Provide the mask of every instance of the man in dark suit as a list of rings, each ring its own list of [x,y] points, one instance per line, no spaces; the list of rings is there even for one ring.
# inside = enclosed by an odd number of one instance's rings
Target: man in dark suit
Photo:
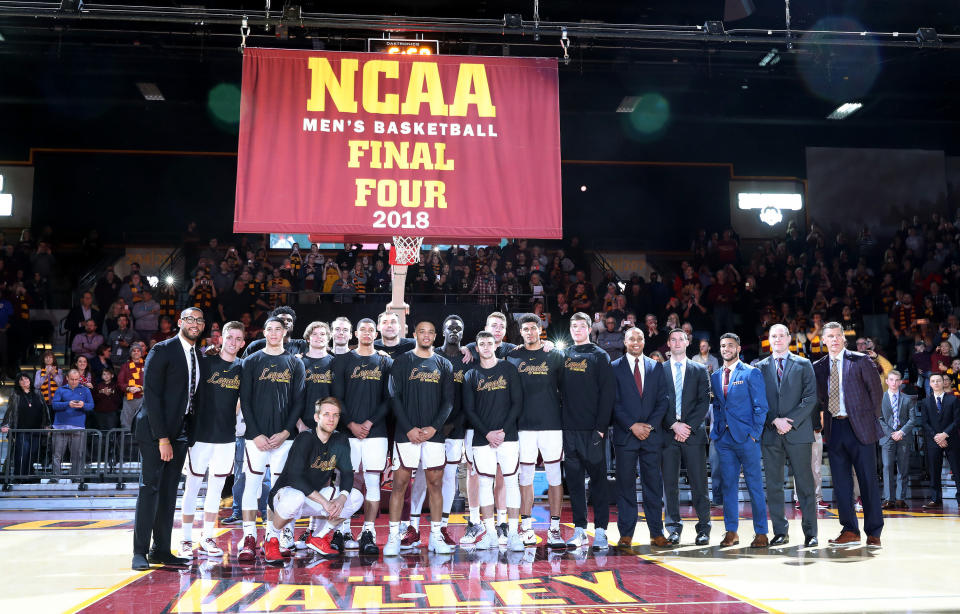
[[[204,327],[202,310],[187,307],[180,315],[178,335],[155,345],[147,357],[144,368],[144,400],[133,427],[141,454],[141,475],[135,516],[133,570],[148,570],[151,562],[169,565],[183,565],[190,562],[173,554],[170,547],[178,484],[191,436],[192,417],[195,407],[199,407],[199,356],[195,345]],[[154,547],[148,551],[152,535]]]
[[[901,373],[896,370],[891,370],[886,377],[887,390],[883,396],[881,407],[882,414],[881,425],[884,435],[880,441],[883,466],[885,499],[882,509],[906,509],[905,495],[909,474],[910,445],[911,435],[917,422],[917,398],[901,390]]]
[[[643,493],[643,509],[653,545],[660,548],[671,546],[663,534],[662,510],[663,506],[663,482],[661,468],[662,449],[661,436],[663,418],[668,408],[667,383],[663,371],[657,362],[643,355],[645,340],[643,331],[635,327],[627,330],[624,340],[627,353],[611,363],[617,386],[614,409],[613,441],[616,453],[616,478],[618,493],[618,527],[621,537],[617,546],[630,548],[637,521],[637,493],[636,489],[638,460]]]
[[[788,328],[780,323],[770,327],[769,336],[772,354],[757,364],[762,373],[769,408],[762,440],[763,461],[766,478],[766,498],[774,534],[770,546],[779,546],[788,543],[788,524],[784,509],[784,466],[787,458],[793,470],[797,495],[801,511],[805,548],[818,546],[817,505],[811,458],[814,439],[813,415],[817,404],[815,375],[810,361],[789,352],[791,336]]]
[[[923,509],[942,509],[942,495],[941,474],[945,454],[955,477],[960,475],[960,445],[957,431],[960,420],[960,401],[953,395],[945,391],[945,379],[941,373],[935,372],[930,375],[929,381],[932,392],[922,403],[921,417],[924,428],[925,447],[927,454],[929,471],[931,478],[931,499],[923,505]]]
[[[751,544],[752,549],[769,546],[766,503],[763,486],[762,456],[760,442],[768,410],[762,375],[759,370],[739,361],[740,339],[733,333],[724,333],[720,339],[720,351],[724,366],[711,375],[711,388],[717,392],[713,398],[714,421],[710,436],[717,444],[723,492],[723,514],[726,533],[720,545],[726,547],[738,544],[739,507],[738,494],[741,469],[749,492],[755,537]]]
[[[883,526],[878,476],[876,470],[876,444],[882,435],[879,418],[881,398],[880,381],[875,363],[865,354],[846,350],[842,325],[837,322],[830,322],[824,325],[822,335],[829,353],[814,364],[818,401],[825,409],[823,434],[829,455],[836,502],[842,531],[838,538],[829,540],[830,545],[855,545],[861,542],[858,520],[854,509],[852,471],[856,471],[860,486],[868,547],[881,547],[880,536]]]
[[[710,385],[706,367],[687,359],[686,351],[689,340],[682,329],[673,329],[668,335],[669,358],[661,366],[667,381],[668,407],[663,422],[664,430],[662,468],[666,508],[665,524],[669,533],[668,540],[673,546],[679,544],[682,525],[679,509],[679,486],[681,459],[687,470],[693,505],[698,515],[696,545],[708,545],[711,526],[710,521],[710,501],[707,492],[706,451],[707,436],[704,424],[710,401]]]

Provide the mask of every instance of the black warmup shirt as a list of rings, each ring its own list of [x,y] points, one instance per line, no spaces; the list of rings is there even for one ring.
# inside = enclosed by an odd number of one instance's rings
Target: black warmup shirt
[[[333,396],[341,400],[344,406],[340,421],[340,430],[353,437],[347,426],[348,422],[362,423],[369,419],[372,424],[368,437],[387,437],[386,419],[389,408],[390,397],[389,388],[389,375],[393,360],[378,353],[368,356],[362,356],[355,351],[338,356],[334,362],[333,379]]]
[[[610,424],[615,396],[616,384],[608,354],[593,343],[572,346],[565,351],[562,394],[562,428],[567,431],[589,431],[594,430],[606,433],[607,428]]]
[[[262,434],[269,437],[286,429],[291,435],[297,434],[297,420],[303,415],[304,397],[304,367],[302,362],[295,356],[287,352],[274,356],[260,351],[244,359],[240,390],[241,409],[246,425],[245,439],[251,440]]]
[[[410,338],[400,338],[397,344],[393,346],[384,345],[382,338],[379,338],[374,341],[374,347],[375,351],[383,351],[387,353],[391,359],[395,359],[408,351],[415,349],[416,343],[414,339]]]
[[[200,372],[202,385],[205,387],[201,410],[197,412],[194,428],[196,441],[210,443],[231,443],[235,442],[237,401],[239,397],[243,360],[238,358],[233,362],[224,361],[218,354],[200,359]]]
[[[453,400],[452,409],[444,425],[445,439],[463,439],[465,435],[465,418],[462,407],[463,389],[464,376],[469,366],[462,364],[462,354],[458,351],[453,355],[449,355],[439,350],[440,355],[445,357],[451,362],[453,377]]]
[[[312,358],[306,355],[301,356],[305,371],[305,399],[302,419],[304,424],[312,428],[317,427],[314,419],[315,407],[316,402],[332,395],[332,380],[334,355],[328,354],[321,358]]]
[[[430,441],[441,443],[445,440],[442,428],[452,410],[453,398],[453,381],[452,366],[449,360],[436,353],[428,358],[418,357],[412,349],[396,358],[391,368],[390,385],[391,404],[396,420],[395,442],[408,442],[407,433],[414,428],[433,426],[436,432]]]
[[[309,343],[303,339],[291,339],[284,343],[285,351],[291,354],[305,354],[309,349]],[[258,351],[262,350],[266,347],[266,343],[265,339],[261,337],[251,342],[244,350],[243,358],[246,358]]]
[[[523,409],[518,420],[518,430],[562,430],[560,386],[564,367],[564,354],[556,350],[545,352],[541,350],[527,350],[524,346],[519,346],[507,355],[507,360],[516,367],[523,387]]]
[[[334,431],[326,443],[321,442],[315,429],[298,434],[290,449],[284,470],[275,480],[269,494],[268,502],[272,510],[274,497],[281,488],[289,486],[309,495],[328,486],[334,471],[338,471],[340,478],[339,490],[348,494],[352,488],[354,479],[348,439],[341,433]]]
[[[468,420],[474,429],[473,446],[489,445],[486,435],[491,431],[503,429],[505,433],[505,441],[518,441],[517,421],[523,406],[523,396],[522,385],[515,367],[505,360],[499,360],[492,368],[484,369],[478,364],[465,374],[463,389],[463,408]]]

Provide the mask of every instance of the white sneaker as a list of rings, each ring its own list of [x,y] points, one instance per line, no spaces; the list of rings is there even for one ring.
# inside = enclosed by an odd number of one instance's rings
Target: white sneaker
[[[193,558],[194,555],[193,550],[193,542],[189,540],[184,540],[180,542],[178,552],[178,556],[182,558]]]
[[[469,524],[464,534],[459,541],[462,546],[474,546],[482,537],[485,532],[485,529],[482,523],[478,523],[474,524]]]
[[[599,528],[595,529],[595,534],[592,546],[593,550],[606,550],[609,548],[609,544],[608,539],[606,535],[605,529]]]
[[[348,530],[343,533],[344,537],[344,550],[359,550],[359,544],[350,530]]]
[[[573,535],[566,543],[568,548],[578,549],[588,545],[588,540],[583,528],[576,527]]]
[[[514,552],[521,552],[525,550],[524,540],[518,532],[513,532],[508,535],[508,541],[507,546],[509,551]]]
[[[400,554],[401,544],[401,538],[399,534],[391,532],[388,537],[387,543],[384,547],[382,552],[384,556],[397,556]]]
[[[484,529],[483,534],[475,544],[475,549],[482,550],[495,549],[499,547],[499,540],[497,536]]]
[[[221,548],[216,543],[212,538],[206,537],[201,539],[199,546],[199,550],[202,555],[213,557],[222,556],[223,552]]]
[[[549,548],[564,548],[566,545],[561,535],[559,528],[555,529],[549,529],[547,532],[547,543]]]
[[[429,551],[438,554],[451,554],[457,550],[455,546],[446,543],[441,534],[438,532],[431,531],[429,541]]]
[[[293,528],[291,522],[280,531],[278,537],[281,550],[291,550],[295,549],[295,544]]]
[[[537,543],[537,537],[535,532],[532,528],[524,531],[523,534],[523,542],[525,546],[535,546]]]

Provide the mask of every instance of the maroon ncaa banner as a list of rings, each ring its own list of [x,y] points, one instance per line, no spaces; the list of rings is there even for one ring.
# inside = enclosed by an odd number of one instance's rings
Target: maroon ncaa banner
[[[438,241],[458,243],[511,237],[562,238],[560,152],[557,63],[555,59],[429,56],[263,49],[247,49],[244,53],[235,220],[235,232],[309,233],[317,241],[377,240],[394,235],[424,236]]]

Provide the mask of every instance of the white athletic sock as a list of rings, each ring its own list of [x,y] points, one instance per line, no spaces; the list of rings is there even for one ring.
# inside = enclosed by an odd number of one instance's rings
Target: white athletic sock
[[[558,516],[551,516],[550,523],[550,529],[553,530],[559,530],[559,523],[560,517]]]
[[[313,534],[319,538],[324,536],[332,530],[332,527],[328,521],[322,525],[322,527]]]
[[[508,519],[506,510],[498,510],[497,513],[497,524],[501,524],[506,523]]]
[[[430,525],[431,527],[431,537],[435,534],[439,536],[440,530],[442,526],[442,521],[436,522],[431,521]]]
[[[449,517],[449,513],[443,513],[442,515],[441,526],[444,527],[448,526]]]
[[[480,513],[480,507],[479,506],[475,507],[469,507],[469,519],[472,524],[478,524],[481,522]]]
[[[275,527],[273,521],[268,519],[266,523],[265,530],[267,540],[272,537],[279,537],[281,531]]]
[[[362,528],[363,531],[370,531],[374,538],[376,538],[376,530],[374,522],[364,522]]]
[[[411,514],[409,524],[409,526],[413,527],[415,530],[419,531],[420,519],[420,515],[415,515]]]
[[[203,524],[202,533],[202,537],[208,537],[212,539],[216,530],[216,520],[207,520],[205,517]]]
[[[487,532],[491,533],[492,535],[496,536],[496,526],[494,518],[490,517],[491,518],[486,518],[482,521]]]
[[[400,534],[400,522],[396,522],[390,521],[389,524],[389,533],[391,536]]]
[[[509,534],[517,533],[518,529],[518,518],[514,517],[508,519],[508,530]]]
[[[521,526],[524,531],[530,530],[532,527],[532,520],[531,516],[527,515],[521,515]]]
[[[256,521],[247,521],[242,521],[243,533],[245,537],[249,535],[256,537]]]
[[[192,541],[192,531],[193,527],[192,523],[190,524],[184,524],[182,527],[183,540],[188,541]]]

